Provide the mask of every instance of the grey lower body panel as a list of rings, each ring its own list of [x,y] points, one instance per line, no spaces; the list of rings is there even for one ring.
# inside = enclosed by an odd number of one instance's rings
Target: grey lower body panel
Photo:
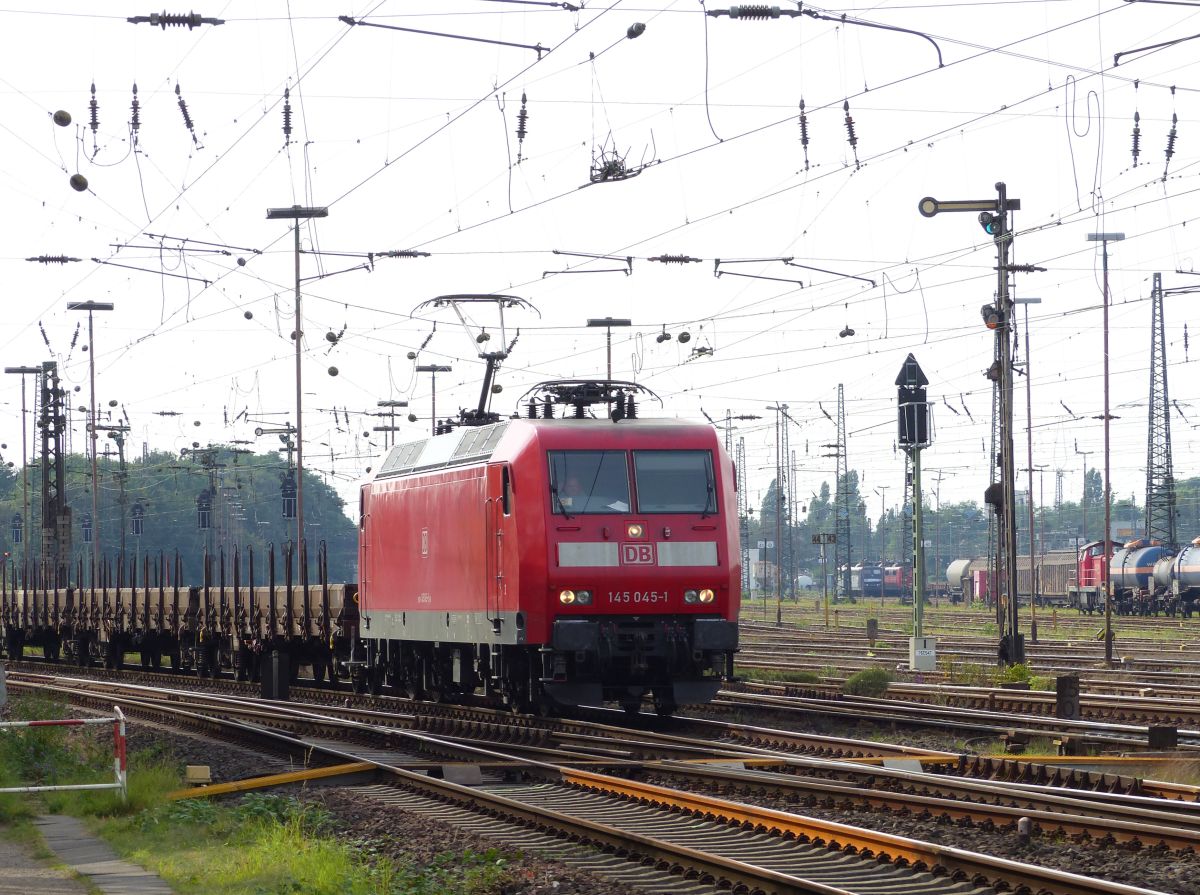
[[[446,642],[470,644],[521,645],[527,642],[524,613],[504,612],[494,613],[424,610],[420,611],[362,611],[359,636],[371,639]]]

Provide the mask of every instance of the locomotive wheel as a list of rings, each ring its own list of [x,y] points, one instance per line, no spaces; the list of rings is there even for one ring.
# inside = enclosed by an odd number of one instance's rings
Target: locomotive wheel
[[[672,716],[678,708],[677,704],[670,693],[664,693],[655,691],[653,695],[653,701],[655,713],[660,717],[664,718],[668,718]]]
[[[627,715],[635,716],[640,714],[641,708],[641,700],[624,699],[620,701],[620,705]]]
[[[502,700],[512,714],[530,714],[534,708],[529,689],[528,683],[523,681],[515,681],[507,677],[502,684]]]

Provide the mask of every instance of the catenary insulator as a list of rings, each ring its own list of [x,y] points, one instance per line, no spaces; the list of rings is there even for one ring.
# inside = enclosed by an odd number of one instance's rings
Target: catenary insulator
[[[765,5],[747,5],[743,6],[731,6],[729,13],[731,19],[739,18],[744,19],[776,19],[780,17],[780,8],[776,6],[769,7]]]
[[[524,91],[521,98],[522,107],[518,113],[518,124],[516,134],[519,140],[522,142],[527,134],[527,127],[528,113],[526,108],[527,98]]]
[[[290,103],[290,93],[289,89],[285,87],[283,111],[283,131],[285,135],[285,141],[290,139],[292,132],[292,126],[291,121],[292,111]]]
[[[1132,134],[1132,154],[1134,168],[1138,163],[1138,158],[1140,154],[1140,114],[1135,111],[1134,116],[1134,126]]]
[[[189,131],[194,131],[193,123],[185,103],[181,95],[180,87],[177,83],[175,90],[178,99],[178,103],[185,125]]]
[[[801,143],[803,148],[805,163],[805,170],[809,170],[808,150],[809,142],[808,123],[807,119],[805,102],[802,97],[799,104],[800,112],[799,122],[801,133]]]
[[[684,255],[675,255],[665,254],[659,256],[648,258],[649,261],[667,264],[674,264],[697,263],[702,261],[702,259]]]
[[[857,142],[857,138],[855,130],[853,118],[850,116],[848,100],[844,102],[845,124],[847,131],[849,145],[856,150]]]
[[[135,16],[127,18],[127,22],[136,24],[141,23],[148,23],[164,30],[168,27],[186,27],[191,30],[204,24],[217,25],[224,24],[225,20],[206,16],[193,12],[185,14],[171,14],[163,12],[161,13],[152,13],[147,16]]]
[[[90,117],[89,124],[91,131],[96,134],[99,126],[98,113],[98,103],[96,97],[96,88],[93,81],[90,88],[91,96],[89,104],[89,113]]]
[[[134,137],[135,142],[140,129],[140,105],[138,99],[138,89],[135,82],[132,87],[131,118],[130,126]]]

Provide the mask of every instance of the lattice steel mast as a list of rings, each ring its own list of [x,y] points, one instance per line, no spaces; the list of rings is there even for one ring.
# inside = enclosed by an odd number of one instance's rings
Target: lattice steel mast
[[[844,387],[839,382],[838,389],[836,454],[836,494],[835,527],[836,543],[835,548],[835,566],[839,574],[839,585],[837,589],[837,597],[845,599],[850,595],[851,564],[852,558],[850,527],[850,503],[844,399]]]
[[[1173,550],[1177,547],[1175,484],[1173,474],[1170,428],[1170,408],[1165,350],[1165,327],[1161,273],[1155,273],[1153,277],[1148,441],[1146,469],[1145,528],[1147,539],[1160,542]]]
[[[38,425],[41,435],[41,456],[42,556],[41,579],[47,586],[66,586],[72,538],[71,511],[66,502],[65,444],[66,420],[64,392],[59,383],[56,361],[47,361],[42,364],[38,402]]]

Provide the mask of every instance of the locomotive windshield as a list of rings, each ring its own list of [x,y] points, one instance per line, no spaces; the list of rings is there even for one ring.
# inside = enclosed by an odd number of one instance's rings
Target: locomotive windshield
[[[549,451],[551,493],[553,512],[561,515],[596,514],[628,512],[630,507],[629,486],[626,453],[622,451]]]
[[[711,454],[708,450],[668,450],[664,451],[633,451],[633,457],[636,481],[638,510],[642,513],[691,513],[707,514],[716,512],[716,499]]]

